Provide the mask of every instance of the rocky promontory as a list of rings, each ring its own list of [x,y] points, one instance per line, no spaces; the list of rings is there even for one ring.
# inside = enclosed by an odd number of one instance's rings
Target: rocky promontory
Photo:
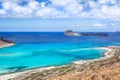
[[[14,44],[14,42],[10,40],[7,40],[0,36],[0,48],[10,46]]]

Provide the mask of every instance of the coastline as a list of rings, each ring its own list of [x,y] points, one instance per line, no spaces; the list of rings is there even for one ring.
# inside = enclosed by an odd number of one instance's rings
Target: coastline
[[[64,65],[56,67],[55,66],[47,67],[40,68],[28,70],[23,71],[19,72],[15,72],[13,73],[0,75],[0,80],[6,80],[19,77],[23,77],[24,75],[24,77],[32,74],[44,71],[58,68],[61,68],[65,66],[68,66],[69,64],[68,65]],[[72,64],[75,65],[73,64],[78,65],[82,65],[88,63],[86,64],[93,63],[96,61],[98,61],[106,59],[107,61],[107,59],[112,57],[113,56],[115,55],[113,54],[111,54],[117,46],[109,46],[107,47],[93,48],[95,49],[99,49],[106,50],[106,53],[105,51],[104,56],[98,59],[89,60],[85,60],[81,61],[82,60],[78,61],[80,60],[76,61],[74,61],[70,64]],[[15,80],[17,80],[16,78]]]
[[[30,75],[30,73],[32,73],[41,72],[45,70],[49,70],[55,68],[54,66],[50,66],[52,67],[47,67],[34,69],[24,71],[11,73],[10,74],[6,74],[0,75],[0,80],[6,80],[17,77],[18,76],[24,76],[25,74]]]
[[[11,43],[7,43],[7,44],[0,46],[0,48],[3,48],[15,45],[16,44]]]
[[[99,58],[90,60],[81,60],[73,61],[74,64],[82,64],[91,62],[98,61],[104,59],[106,59],[110,57],[114,56],[114,54],[109,54],[113,49],[114,48],[118,46],[107,46],[109,47],[104,47],[94,48],[92,49],[97,49],[106,50],[106,52],[102,54],[105,55]]]

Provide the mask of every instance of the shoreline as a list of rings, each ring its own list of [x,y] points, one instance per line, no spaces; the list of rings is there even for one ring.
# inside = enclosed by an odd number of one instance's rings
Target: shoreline
[[[40,68],[31,69],[23,71],[11,73],[4,74],[2,75],[1,73],[0,78],[0,80],[7,80],[13,78],[15,78],[21,76],[29,75],[34,73],[41,72],[46,70],[50,70],[53,69],[58,68],[69,65],[69,64],[65,65],[62,65],[57,67],[55,66],[46,67]],[[99,49],[106,50],[106,53],[105,51],[104,56],[97,59],[87,60],[79,60],[71,62],[70,64],[81,65],[87,63],[89,63],[102,60],[110,58],[113,56],[115,55],[113,54],[109,54],[112,53],[112,51],[118,46],[107,46],[109,47],[104,47],[92,48],[95,49]]]
[[[101,60],[106,59],[110,57],[114,56],[114,54],[109,54],[113,49],[114,48],[118,46],[108,46],[106,47],[102,47],[94,48],[92,49],[97,49],[106,50],[106,52],[102,54],[105,55],[101,57],[96,59],[88,60],[80,60],[74,61],[71,63],[78,64],[82,64],[92,62]]]
[[[11,43],[7,43],[4,45],[0,46],[0,48],[3,48],[15,45],[16,44]]]
[[[34,69],[22,71],[21,72],[17,72],[5,74],[1,75],[3,74],[0,75],[0,80],[6,80],[17,77],[18,76],[24,76],[26,74],[30,75],[28,74],[32,73],[41,72],[45,70],[49,70],[55,68],[54,66],[50,66],[52,67],[47,67]]]

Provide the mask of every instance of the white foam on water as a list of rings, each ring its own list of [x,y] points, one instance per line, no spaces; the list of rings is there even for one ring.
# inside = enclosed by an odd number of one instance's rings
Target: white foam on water
[[[98,47],[94,48],[81,48],[68,50],[59,50],[57,51],[64,52],[74,52],[79,51],[92,50],[99,50],[101,48],[96,48]]]

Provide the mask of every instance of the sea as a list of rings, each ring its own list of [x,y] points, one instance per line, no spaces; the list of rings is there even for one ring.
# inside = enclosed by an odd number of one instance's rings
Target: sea
[[[110,35],[108,36],[65,36],[63,32],[0,32],[0,36],[4,37],[4,39],[6,39],[14,41],[15,45],[3,48],[0,49],[0,74],[15,72],[22,71],[35,68],[41,68],[49,66],[58,66],[72,63],[73,61],[80,60],[89,60],[96,59],[102,57],[106,51],[104,50],[99,49],[99,47],[114,46],[119,46],[120,44],[120,33],[112,32],[103,32]]]

